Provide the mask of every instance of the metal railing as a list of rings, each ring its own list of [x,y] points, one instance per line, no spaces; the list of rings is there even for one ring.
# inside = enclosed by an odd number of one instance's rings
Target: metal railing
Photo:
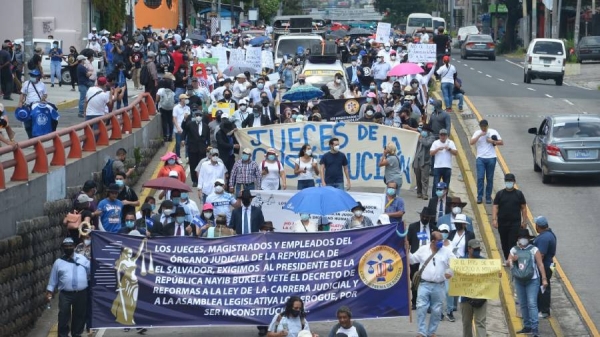
[[[81,159],[84,152],[95,152],[98,146],[108,146],[110,140],[119,140],[123,138],[123,134],[130,134],[132,130],[142,128],[142,121],[149,121],[151,116],[156,115],[156,109],[154,101],[149,93],[142,93],[129,105],[105,115],[41,136],[20,142],[13,147],[8,146],[0,148],[0,156],[12,153],[12,159],[0,162],[0,189],[6,189],[6,170],[14,168],[10,181],[29,181],[30,175],[28,163],[34,161],[32,173],[45,174],[49,173],[50,166],[65,166],[68,159]],[[33,152],[26,155],[24,150],[33,148]],[[43,143],[52,141],[52,145],[44,147]],[[64,141],[60,138],[68,135],[68,140]],[[78,131],[83,131],[82,135],[78,135]],[[51,154],[53,159],[48,160]]]

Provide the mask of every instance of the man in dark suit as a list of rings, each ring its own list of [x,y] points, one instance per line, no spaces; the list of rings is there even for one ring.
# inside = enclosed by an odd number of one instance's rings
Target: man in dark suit
[[[175,221],[169,223],[163,227],[163,236],[181,236],[179,237],[188,236],[196,237],[200,236],[200,228],[193,224],[185,220],[186,214],[187,216],[185,209],[180,206],[176,208],[174,216],[175,216]]]
[[[444,182],[439,182],[436,187],[436,195],[429,200],[428,208],[433,211],[434,216],[431,221],[437,226],[437,220],[441,217],[452,212],[452,204],[451,199],[448,195],[448,185]]]
[[[362,77],[363,77],[363,69],[362,67],[357,65],[357,56],[352,56],[351,59],[351,66],[347,67],[346,70],[348,84],[358,84],[360,85]]]
[[[206,149],[210,142],[210,130],[207,124],[202,121],[202,112],[199,110],[194,110],[194,117],[184,122],[183,127],[181,146],[185,146],[187,141],[189,159],[189,163],[191,178],[193,183],[193,187],[197,187],[198,183],[198,177],[196,167],[200,161],[202,159],[206,157]]]
[[[270,106],[262,106],[255,105],[253,108],[253,113],[249,114],[247,118],[242,122],[242,128],[248,128],[256,126],[261,126],[273,124],[278,123],[278,118],[275,112],[274,107]],[[260,125],[255,125],[254,123],[255,119],[260,119]]]
[[[415,253],[421,246],[430,244],[431,240],[431,236],[434,231],[437,231],[437,227],[430,221],[436,217],[429,207],[424,207],[420,214],[420,221],[418,222],[411,223],[408,228],[408,232],[406,237],[409,245],[410,252]],[[410,278],[412,281],[414,274],[420,269],[420,264],[412,264],[410,267]],[[415,288],[412,292],[412,310],[416,310],[417,292]]]
[[[229,227],[235,230],[238,235],[243,234],[248,234],[258,232],[264,223],[264,217],[261,209],[251,205],[252,199],[255,196],[252,196],[250,190],[244,190],[241,195],[242,207],[237,208],[232,211]]]

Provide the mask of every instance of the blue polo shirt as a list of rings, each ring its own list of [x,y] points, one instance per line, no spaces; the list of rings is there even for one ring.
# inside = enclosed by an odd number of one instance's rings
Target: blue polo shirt
[[[55,52],[52,48],[50,51],[51,55],[59,55],[63,54],[62,50],[61,48],[57,48]],[[62,61],[62,58],[58,56],[51,56],[51,61]]]
[[[90,80],[89,79],[87,76],[87,69],[81,62],[77,67],[77,81],[78,85],[87,85]]]
[[[557,240],[555,235],[550,228],[537,236],[534,240],[533,244],[538,248],[540,252],[543,256],[543,263],[545,267],[549,267],[552,263],[552,261],[556,253]]]

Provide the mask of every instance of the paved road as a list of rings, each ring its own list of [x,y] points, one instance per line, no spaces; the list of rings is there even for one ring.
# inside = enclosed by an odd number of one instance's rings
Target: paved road
[[[562,86],[556,86],[553,82],[536,80],[529,84],[523,83],[523,70],[518,62],[510,62],[499,56],[495,62],[484,60],[458,60],[454,62],[468,96],[482,115],[490,121],[490,127],[497,129],[505,141],[505,145],[501,150],[511,171],[516,175],[517,181],[524,193],[534,216],[543,215],[547,216],[558,238],[558,258],[591,317],[593,321],[600,322],[600,298],[596,296],[594,284],[600,277],[600,268],[594,268],[597,262],[594,254],[584,254],[582,247],[594,247],[600,233],[600,229],[595,222],[600,216],[597,200],[600,196],[600,181],[587,178],[564,178],[555,180],[550,186],[542,184],[540,174],[533,171],[531,151],[532,136],[527,133],[528,127],[538,127],[544,115],[567,113],[599,113],[600,92],[596,90],[587,90],[567,82]],[[582,73],[597,71],[600,64],[583,64]]]

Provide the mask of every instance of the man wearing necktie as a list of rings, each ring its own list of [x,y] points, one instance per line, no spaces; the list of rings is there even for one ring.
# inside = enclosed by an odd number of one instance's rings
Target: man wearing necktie
[[[451,201],[447,194],[448,194],[448,185],[444,182],[439,182],[436,186],[435,192],[435,196],[430,199],[428,207],[434,211],[435,216],[432,220],[433,224],[438,224],[438,219],[442,217],[447,214],[450,214],[452,209],[451,205]]]
[[[420,221],[411,223],[408,228],[408,232],[406,237],[408,241],[410,252],[414,253],[422,246],[431,244],[431,233],[438,230],[433,221],[435,219],[436,215],[435,211],[429,207],[424,207],[420,214]],[[420,264],[410,265],[410,279],[412,280],[414,273],[419,270]],[[412,310],[416,310],[416,301],[417,295],[416,290],[413,290],[411,299],[412,305]]]
[[[200,228],[197,226],[185,220],[187,214],[184,207],[178,206],[175,211],[174,216],[174,221],[165,226],[163,230],[163,236],[174,236],[178,237],[187,236],[192,236],[196,237],[200,236]]]
[[[349,81],[348,85],[349,84],[360,84],[360,80],[362,76],[363,72],[363,71],[362,67],[357,64],[357,60],[358,60],[357,56],[352,56],[351,59],[351,66],[350,66],[346,68],[347,76],[346,76]]]

